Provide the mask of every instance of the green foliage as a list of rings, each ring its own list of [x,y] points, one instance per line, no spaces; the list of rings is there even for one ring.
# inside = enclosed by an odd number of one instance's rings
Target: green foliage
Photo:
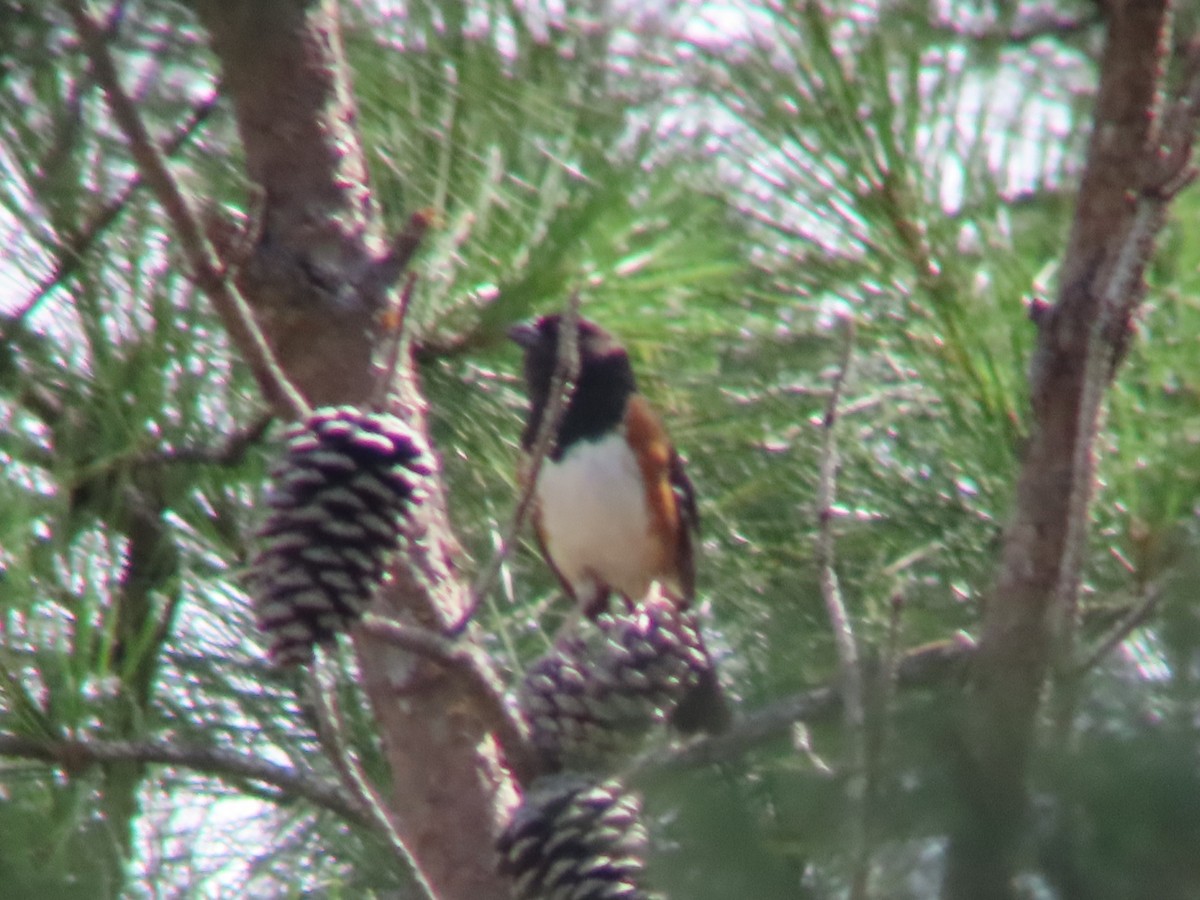
[[[629,346],[644,390],[665,415],[702,496],[700,587],[726,674],[748,709],[833,678],[837,658],[817,583],[815,494],[828,389],[852,320],[852,362],[838,421],[837,570],[863,653],[870,658],[974,628],[990,583],[1027,427],[1025,368],[1035,332],[1025,310],[1035,298],[1053,299],[1083,149],[1099,30],[1086,24],[1023,41],[1002,35],[1027,24],[1013,4],[969,3],[951,19],[926,2],[751,4],[718,29],[690,7],[642,29],[483,4],[408,3],[402,15],[366,6],[346,10],[346,36],[375,195],[393,230],[426,206],[440,218],[420,254],[412,323],[469,577],[492,552],[511,515],[522,392],[506,324],[559,307],[571,291]],[[0,226],[11,249],[0,278],[0,735],[170,739],[319,767],[325,764],[296,686],[266,668],[237,579],[265,465],[262,446],[232,460],[171,458],[184,448],[209,448],[253,419],[259,402],[219,323],[188,281],[154,202],[137,192],[77,256],[75,246],[134,171],[58,12],[20,5],[0,30]],[[1085,682],[1077,756],[1039,761],[1047,810],[1040,878],[1062,890],[1081,868],[1101,896],[1189,896],[1195,889],[1194,779],[1188,773],[1200,632],[1192,606],[1199,473],[1200,193],[1178,202],[1132,350],[1110,395],[1085,598],[1096,617],[1158,591],[1160,615]],[[28,896],[143,896],[159,885],[183,895],[244,891],[260,896],[368,896],[405,883],[375,838],[297,804],[239,832],[259,842],[232,871],[207,850],[154,866],[152,849],[188,834],[170,812],[264,793],[165,768],[133,772],[134,814],[99,825],[115,787],[94,772],[63,780],[49,769],[6,761],[0,771],[0,882]],[[809,752],[781,740],[725,767],[655,776],[645,784],[661,884],[677,897],[821,897],[843,894],[851,871],[844,729],[814,725]],[[938,843],[948,828],[951,745],[946,693],[904,693],[891,704],[872,829],[879,896],[927,896],[936,888]],[[116,35],[118,58],[156,135],[169,134],[216,83],[200,32],[179,7],[132,3]],[[513,671],[545,647],[567,610],[542,563],[526,545],[510,559],[480,618],[493,652]],[[194,195],[244,205],[232,120],[224,107],[171,164]],[[373,774],[385,779],[371,723],[348,670],[342,700],[355,745]],[[1058,13],[1087,20],[1091,4],[1063,1]]]
[[[93,789],[86,778],[67,784],[47,783],[43,773],[25,765],[23,772],[15,766],[4,771],[8,796],[0,809],[0,873],[6,891],[14,895],[49,900],[83,900],[116,894],[122,881],[121,860],[112,834],[95,811]]]

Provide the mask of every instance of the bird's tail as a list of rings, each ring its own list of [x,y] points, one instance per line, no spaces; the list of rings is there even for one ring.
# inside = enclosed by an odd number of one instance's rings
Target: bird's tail
[[[718,734],[728,730],[732,721],[732,706],[728,696],[721,684],[715,664],[705,651],[707,666],[698,672],[698,680],[684,695],[671,715],[671,725],[681,733],[687,735],[703,732]]]

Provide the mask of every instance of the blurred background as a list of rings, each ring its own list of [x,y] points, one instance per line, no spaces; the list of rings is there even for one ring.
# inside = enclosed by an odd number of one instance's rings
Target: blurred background
[[[421,252],[410,320],[468,576],[490,556],[511,514],[524,394],[507,325],[557,308],[579,288],[584,310],[629,347],[642,389],[665,414],[701,497],[700,594],[725,679],[749,711],[834,680],[838,655],[818,585],[816,492],[825,408],[840,359],[850,356],[839,404],[835,566],[862,655],[886,673],[912,648],[976,633],[1028,430],[1029,306],[1053,299],[1088,135],[1104,26],[1092,0],[832,0],[804,2],[344,2],[342,18],[375,197],[394,231],[418,208],[438,214]],[[232,749],[283,764],[325,765],[291,680],[269,669],[238,579],[278,427],[252,434],[264,405],[214,313],[189,279],[167,223],[112,122],[65,14],[47,3],[0,1],[0,597],[0,735],[172,741]],[[1200,897],[1200,622],[1195,604],[1200,483],[1200,191],[1174,203],[1132,349],[1111,392],[1100,440],[1099,484],[1085,572],[1078,700],[1053,747],[1035,758],[1027,896],[1075,898]],[[122,762],[74,772],[29,759],[0,758],[0,882],[15,898],[410,897],[408,878],[375,836],[295,798],[183,768]],[[639,780],[652,831],[654,886],[690,900],[846,896],[859,859],[848,850],[861,807],[846,800],[849,756],[842,721],[834,714],[715,766],[649,768]],[[872,766],[866,836],[874,897],[921,898],[936,894],[945,842],[956,816],[950,700],[963,686],[953,673],[910,688],[872,674]],[[187,191],[216,210],[248,209],[239,141],[205,36],[185,3],[130,0],[111,35],[123,79]],[[480,615],[492,653],[510,675],[544,650],[570,607],[528,545],[508,560]],[[347,651],[344,706],[359,754],[386,779]],[[1197,32],[1197,9],[1179,3],[1177,39]]]

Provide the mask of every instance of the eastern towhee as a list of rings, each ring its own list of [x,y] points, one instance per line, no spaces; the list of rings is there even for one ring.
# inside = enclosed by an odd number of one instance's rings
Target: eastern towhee
[[[683,610],[691,606],[695,591],[694,541],[699,523],[694,489],[659,417],[638,390],[628,354],[610,333],[582,317],[577,322],[579,369],[572,391],[537,477],[532,514],[535,532],[542,554],[562,585],[589,619],[606,612],[612,593],[619,596],[627,609],[634,609],[655,584]],[[524,373],[530,397],[529,415],[520,441],[523,451],[531,452],[547,407],[557,362],[561,316],[550,315],[512,327],[507,334],[524,350]],[[683,731],[718,730],[728,724],[728,710],[714,673],[679,706],[673,721]]]

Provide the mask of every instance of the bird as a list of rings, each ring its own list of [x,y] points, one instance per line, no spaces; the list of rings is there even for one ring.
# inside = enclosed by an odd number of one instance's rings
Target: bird
[[[574,385],[539,470],[533,492],[532,520],[539,550],[566,593],[589,620],[609,611],[614,593],[626,611],[633,611],[655,586],[681,610],[688,610],[696,597],[695,546],[700,524],[695,489],[659,415],[639,391],[628,352],[609,331],[581,316],[575,324],[579,366]],[[564,324],[562,315],[552,314],[511,326],[507,334],[523,351],[523,370],[529,397],[529,409],[520,443],[527,458],[533,451],[550,399]],[[702,679],[702,687],[682,702],[674,720],[681,731],[723,730],[728,721],[728,707],[713,670]]]

